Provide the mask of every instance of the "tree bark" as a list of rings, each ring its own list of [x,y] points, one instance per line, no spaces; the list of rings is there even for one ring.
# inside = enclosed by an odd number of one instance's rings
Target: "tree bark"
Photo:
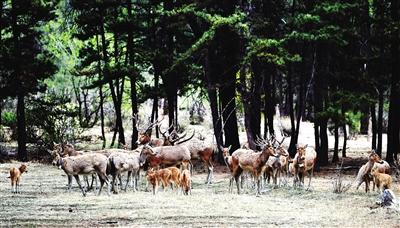
[[[334,152],[332,160],[332,163],[335,163],[339,161],[339,155],[338,157],[339,151],[339,125],[337,121],[335,121],[334,126],[335,124],[334,129],[334,135],[335,139],[334,146]]]
[[[230,82],[221,89],[219,96],[223,110],[222,114],[224,126],[225,144],[232,146],[232,151],[236,150],[236,149],[240,148],[239,137],[238,132],[236,112],[236,101],[235,103],[236,90],[235,81]]]
[[[271,136],[275,134],[273,126],[274,124],[274,115],[275,109],[274,105],[275,101],[274,100],[275,98],[274,93],[275,95],[273,80],[273,76],[275,72],[272,65],[268,63],[265,67],[264,74],[264,110],[265,122],[264,139],[266,136],[268,131]]]
[[[371,148],[374,150],[376,150],[377,140],[377,125],[376,114],[376,110],[375,105],[376,105],[375,103],[370,106],[370,112],[372,128],[372,139]]]
[[[257,146],[255,142],[257,136],[260,136],[260,130],[261,118],[260,114],[261,108],[261,98],[260,94],[261,84],[261,68],[258,61],[254,60],[252,64],[253,77],[250,79],[251,83],[249,90],[246,86],[246,74],[245,69],[241,69],[240,76],[241,85],[240,90],[242,99],[243,107],[244,105],[245,125],[247,139],[250,149],[257,150]]]
[[[103,86],[100,86],[99,88],[100,104],[100,113],[101,131],[103,143],[102,145],[102,149],[104,149],[106,146],[106,139],[104,127],[105,126],[104,123],[104,97],[102,89],[103,91]]]
[[[380,155],[378,156],[382,156],[382,152],[383,138],[382,139],[383,131],[383,122],[384,96],[384,90],[385,89],[381,88],[377,90],[379,91],[378,99],[378,111],[377,130],[377,145],[376,152]]]
[[[315,77],[314,90],[314,94],[315,128],[315,139],[317,154],[317,165],[323,166],[328,164],[328,147],[327,124],[327,118],[323,116],[324,112],[325,91],[327,90],[326,82],[324,82],[327,73],[327,69],[328,65],[327,60],[328,57],[326,45],[319,43],[317,46],[317,64]]]
[[[222,120],[219,119],[220,113],[219,114],[219,109],[217,91],[215,78],[213,66],[211,65],[211,61],[215,61],[215,57],[213,51],[214,51],[212,47],[207,50],[206,51],[204,65],[205,80],[207,85],[207,90],[209,98],[213,124],[214,134],[216,141],[218,149],[218,151],[220,146],[224,146],[222,134]]]
[[[26,130],[25,109],[25,97],[23,93],[24,92],[19,92],[18,96],[17,97],[18,101],[17,102],[17,127],[18,147],[18,159],[21,161],[26,162],[27,160],[26,140],[27,140]]]
[[[400,68],[399,45],[399,28],[393,28],[391,40],[391,58],[392,62],[391,77],[390,98],[389,103],[389,109],[388,132],[388,139],[386,161],[391,164],[393,164],[395,159],[397,159],[397,154],[400,149],[399,135],[400,129],[400,89]],[[400,21],[399,12],[398,13],[400,4],[398,0],[391,0],[391,13],[392,21],[396,22]]]

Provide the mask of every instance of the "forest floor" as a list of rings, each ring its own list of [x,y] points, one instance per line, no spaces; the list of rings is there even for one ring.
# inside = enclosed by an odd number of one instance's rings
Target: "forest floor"
[[[87,197],[83,197],[75,182],[72,192],[68,193],[66,189],[67,178],[63,171],[50,165],[32,162],[28,163],[28,173],[23,174],[21,182],[21,194],[11,194],[8,173],[10,167],[20,165],[15,162],[0,164],[0,226],[122,226],[192,226],[196,227],[247,226],[257,227],[264,226],[307,227],[315,226],[320,227],[342,226],[351,227],[395,227],[400,225],[400,213],[392,210],[376,207],[375,202],[378,196],[377,192],[364,193],[362,185],[358,191],[354,186],[346,193],[338,194],[332,193],[333,187],[333,181],[336,176],[335,171],[317,171],[312,181],[312,191],[292,188],[292,178],[288,186],[274,189],[269,186],[265,188],[261,197],[256,197],[253,189],[246,187],[241,195],[228,193],[229,174],[224,166],[216,166],[214,181],[209,187],[204,183],[206,174],[202,172],[196,172],[193,176],[193,188],[191,196],[179,195],[170,189],[165,192],[160,191],[155,197],[150,191],[145,191],[145,180],[141,177],[140,186],[140,191],[134,193],[132,189],[108,196],[104,190],[101,196],[95,196],[94,192],[89,192]],[[355,171],[345,171],[343,177],[345,182],[349,183],[355,180]],[[399,195],[399,185],[397,182],[392,189]]]

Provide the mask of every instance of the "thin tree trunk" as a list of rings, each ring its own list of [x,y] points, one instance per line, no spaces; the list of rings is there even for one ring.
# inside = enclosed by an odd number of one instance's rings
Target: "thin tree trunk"
[[[376,150],[377,140],[377,127],[376,112],[375,103],[370,106],[371,123],[372,125],[372,141],[371,148],[374,150]]]
[[[289,69],[288,76],[287,74],[288,89],[287,94],[288,92],[288,100],[289,112],[291,127],[291,137],[294,138],[295,132],[296,131],[295,126],[295,122],[293,102],[293,90],[292,73],[293,73],[292,64],[290,64]]]
[[[334,129],[334,135],[335,139],[334,146],[334,152],[333,156],[332,163],[335,163],[339,161],[339,155],[338,157],[339,151],[339,125],[337,121],[335,121],[334,126],[335,124]]]
[[[380,157],[381,155],[382,157],[382,149],[383,141],[382,143],[383,137],[382,139],[383,129],[383,120],[384,96],[384,92],[383,88],[381,88],[379,90],[378,107],[378,111],[377,130],[377,146],[376,150]]]
[[[104,100],[103,89],[103,85],[100,85],[99,87],[100,105],[99,103],[100,109],[100,116],[101,126],[102,142],[103,140],[102,148],[103,150],[106,146],[106,139],[104,127]],[[104,77],[101,67],[100,50],[99,39],[97,34],[96,37],[96,44],[98,59],[97,67],[99,78],[102,77]]]
[[[102,138],[103,142],[102,147],[103,150],[106,146],[106,139],[104,127],[104,106],[103,108],[104,102],[104,97],[102,89],[103,91],[103,86],[100,86],[99,88],[100,104],[100,111],[101,129]]]
[[[18,159],[21,161],[26,162],[27,160],[26,140],[27,140],[26,130],[25,109],[25,98],[22,92],[19,92],[18,96],[16,97],[18,98],[17,105],[17,127],[18,147]]]
[[[342,125],[343,131],[343,138],[344,136],[343,141],[342,154],[342,158],[348,157],[346,156],[347,142],[347,133],[346,124],[344,124]]]

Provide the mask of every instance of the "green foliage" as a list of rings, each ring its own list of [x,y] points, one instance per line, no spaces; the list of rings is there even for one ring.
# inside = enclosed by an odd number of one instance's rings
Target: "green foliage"
[[[351,130],[355,132],[359,132],[360,130],[360,122],[362,115],[362,113],[358,111],[359,112],[350,111],[348,112],[346,112],[345,115],[346,122],[349,126]]]
[[[17,124],[17,118],[15,113],[10,111],[3,111],[1,114],[1,123],[5,126],[11,127],[11,128],[15,129]]]
[[[27,129],[28,141],[35,142],[40,139],[44,141],[47,145],[53,142],[59,142],[72,141],[78,138],[80,131],[79,122],[77,116],[77,108],[69,102],[66,98],[58,97],[54,94],[50,94],[31,100],[30,99],[26,114],[27,124]]]

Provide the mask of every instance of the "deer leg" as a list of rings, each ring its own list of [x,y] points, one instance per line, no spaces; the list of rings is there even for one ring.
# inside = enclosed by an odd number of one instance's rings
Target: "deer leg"
[[[312,169],[308,172],[309,178],[308,188],[306,189],[310,189],[312,176],[313,176],[313,169]]]
[[[131,178],[132,172],[133,171],[128,171],[127,176],[127,180],[124,191],[127,191],[127,188]]]
[[[121,172],[118,176],[120,189],[122,190],[123,189],[122,176],[122,175]]]
[[[20,193],[19,186],[19,178],[17,178],[16,183],[16,192],[17,194]]]
[[[72,176],[71,175],[67,175],[68,179],[68,183],[67,187],[68,185],[67,190],[70,191],[71,191],[72,187]]]
[[[116,193],[115,187],[116,181],[116,174],[115,173],[113,174],[112,175],[111,190],[113,193]],[[99,175],[100,181],[101,183],[101,178]]]
[[[239,167],[238,167],[234,173],[234,177],[236,182],[237,190],[238,194],[240,194],[239,178],[241,175],[243,170]]]
[[[76,181],[78,185],[82,192],[83,196],[86,196],[86,193],[82,186],[78,175],[74,175]]]
[[[104,183],[107,183],[108,189],[107,187],[108,192],[107,190],[107,195],[110,195],[109,186],[110,185],[109,182],[108,178],[105,173],[98,171],[97,173],[99,177],[100,181],[100,187],[98,193],[99,196],[101,193],[101,191],[104,185]]]
[[[233,184],[234,180],[234,178],[232,175],[229,179],[229,185],[228,192],[231,193],[232,193]]]

